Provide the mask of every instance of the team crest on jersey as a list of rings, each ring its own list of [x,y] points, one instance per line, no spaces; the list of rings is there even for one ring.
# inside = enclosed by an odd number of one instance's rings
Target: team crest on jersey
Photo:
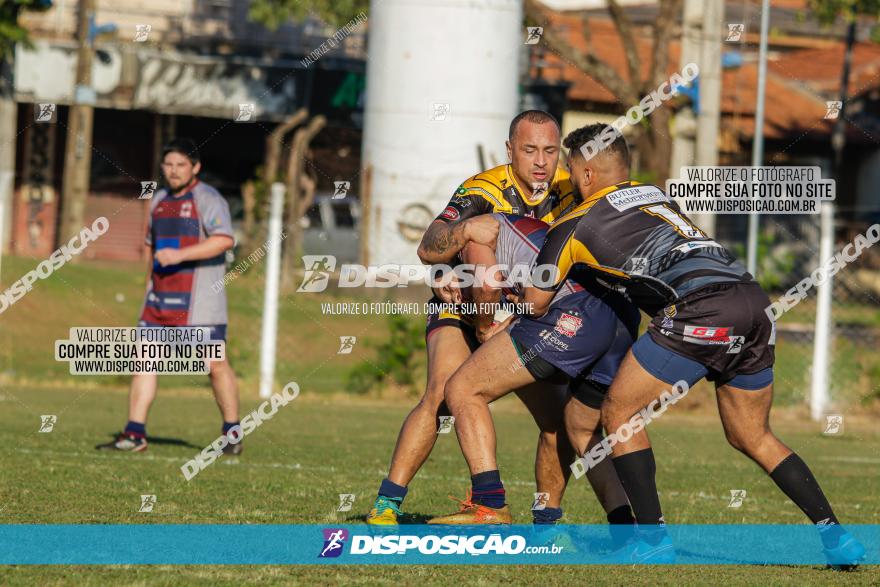
[[[181,204],[180,217],[185,218],[191,218],[192,214],[192,202],[186,201]]]
[[[441,217],[452,221],[456,220],[460,217],[460,213],[455,207],[451,206],[447,206],[441,214]]]
[[[671,305],[664,308],[664,315],[669,318],[674,318],[677,314],[677,309],[674,303]]]
[[[555,326],[554,330],[559,333],[568,337],[573,337],[575,335],[582,325],[583,320],[576,316],[566,313],[562,313]]]

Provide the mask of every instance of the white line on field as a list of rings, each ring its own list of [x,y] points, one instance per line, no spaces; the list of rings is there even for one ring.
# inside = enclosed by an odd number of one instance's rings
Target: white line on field
[[[174,463],[180,466],[187,460],[182,458],[156,456],[151,454],[119,455],[109,453],[71,452],[22,448],[15,448],[11,451],[28,454],[38,454],[68,458],[73,457],[100,460],[108,459],[112,460],[134,462],[142,460]],[[298,470],[306,472],[310,471],[323,472],[343,472],[343,470],[333,466],[325,466],[265,462],[261,463],[243,462],[239,459],[233,460],[222,456],[218,463],[234,466]],[[466,482],[466,477],[455,477],[420,474],[417,478],[432,481]],[[511,485],[534,486],[534,482],[530,482],[518,480],[505,480],[505,484]],[[384,476],[387,472],[377,471],[376,476]],[[77,466],[77,463],[69,463],[73,466]],[[60,464],[67,464],[65,461]]]
[[[861,463],[880,464],[880,458],[849,456],[819,456],[817,459],[827,461],[839,461],[857,463]]]

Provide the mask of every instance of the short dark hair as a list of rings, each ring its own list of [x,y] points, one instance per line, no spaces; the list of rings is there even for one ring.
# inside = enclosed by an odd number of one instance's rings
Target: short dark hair
[[[586,158],[581,150],[584,145],[591,142],[599,143],[600,147],[596,150],[600,152],[617,156],[624,167],[628,170],[631,164],[631,156],[625,137],[611,126],[603,123],[595,123],[577,129],[568,134],[562,144],[569,149],[569,157],[580,156]],[[613,139],[608,143],[611,133],[613,133]]]
[[[179,153],[187,157],[193,165],[201,161],[198,148],[192,139],[183,137],[179,137],[174,139],[162,147],[162,159],[164,160],[165,156],[170,153]]]
[[[520,121],[525,120],[535,123],[542,124],[547,122],[551,122],[561,131],[559,123],[554,116],[547,112],[542,110],[537,110],[533,109],[524,111],[514,117],[510,124],[509,131],[509,140],[512,140],[517,126]]]

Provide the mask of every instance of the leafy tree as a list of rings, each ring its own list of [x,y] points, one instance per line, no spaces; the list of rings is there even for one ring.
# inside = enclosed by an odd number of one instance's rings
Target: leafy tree
[[[369,0],[312,0],[308,2],[303,2],[299,0],[253,0],[250,5],[248,19],[261,24],[273,31],[288,21],[301,21],[309,16],[313,16],[330,25],[336,26],[343,25],[362,12],[367,12],[369,5]]]
[[[16,43],[21,43],[26,46],[30,46],[27,30],[19,25],[18,18],[22,11],[27,10],[41,11],[48,9],[51,5],[51,0],[3,0],[0,4],[0,59],[6,60],[12,53],[13,48]]]
[[[658,0],[658,14],[652,28],[652,51],[647,76],[641,76],[641,58],[637,52],[636,31],[631,20],[617,0],[606,0],[609,12],[622,42],[626,64],[627,76],[622,75],[592,50],[591,27],[588,17],[584,16],[582,30],[588,46],[586,53],[576,49],[547,23],[544,4],[539,0],[524,0],[525,12],[530,23],[544,27],[542,39],[553,51],[597,81],[617,97],[622,105],[635,105],[667,78],[667,67],[669,63],[669,46],[676,29],[676,20],[682,9],[682,0]],[[672,142],[670,129],[671,113],[668,107],[659,107],[635,127],[636,141],[644,155],[642,159],[643,172],[655,182],[659,182],[668,176],[671,160]]]
[[[365,360],[353,367],[347,376],[346,387],[351,393],[364,394],[375,388],[380,388],[391,382],[406,388],[411,392],[419,392],[421,383],[416,377],[416,373],[420,371],[419,366],[420,358],[424,356],[425,343],[423,322],[400,315],[389,315],[388,320],[389,338],[377,344],[368,341],[367,345],[376,348],[376,356],[371,360]]]
[[[845,21],[850,22],[860,15],[867,15],[880,16],[880,0],[809,0],[808,5],[813,15],[820,23],[827,24],[831,24],[836,20],[838,16],[842,17]]]

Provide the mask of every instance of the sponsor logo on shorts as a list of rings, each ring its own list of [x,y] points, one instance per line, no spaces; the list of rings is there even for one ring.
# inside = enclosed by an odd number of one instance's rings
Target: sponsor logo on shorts
[[[574,337],[582,325],[582,319],[576,316],[566,313],[562,313],[555,326],[554,330],[559,333],[568,337]]]
[[[569,350],[569,345],[565,343],[555,336],[552,331],[546,330],[542,330],[539,336],[547,343],[559,350],[565,351]]]
[[[732,340],[733,327],[696,326],[690,325],[684,325],[683,337],[685,341],[698,344],[711,345],[715,344],[720,345],[731,344]]]
[[[447,206],[441,214],[441,217],[450,220],[457,220],[460,216],[459,212],[456,208],[452,206]]]

